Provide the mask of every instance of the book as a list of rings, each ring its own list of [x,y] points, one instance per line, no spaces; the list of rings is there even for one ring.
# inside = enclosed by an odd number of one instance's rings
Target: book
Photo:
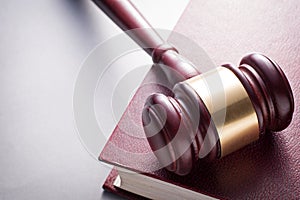
[[[172,183],[165,180],[158,179],[153,177],[138,173],[134,173],[134,172],[118,168],[116,168],[115,171],[111,172],[111,183],[113,187],[120,189],[127,192],[127,197],[131,195],[131,198],[142,198],[167,200],[172,199],[178,200],[187,199],[191,200],[204,199],[211,200],[216,198],[203,193],[192,190],[183,186]],[[110,183],[106,180],[106,186]]]
[[[291,85],[295,102],[295,109],[293,119],[288,128],[280,132],[274,133],[268,132],[259,140],[221,159],[208,163],[200,161],[190,174],[183,176],[179,176],[160,168],[159,163],[151,151],[143,132],[141,120],[141,114],[145,100],[151,93],[158,92],[168,95],[170,91],[163,87],[148,83],[158,81],[161,75],[159,67],[153,66],[149,72],[128,106],[125,112],[100,155],[100,160],[115,165],[118,169],[114,169],[104,185],[105,189],[121,195],[130,199],[136,199],[153,198],[142,193],[137,196],[137,188],[130,191],[129,187],[136,187],[144,184],[133,183],[126,173],[135,172],[142,177],[149,177],[153,180],[164,182],[183,189],[178,189],[178,193],[187,190],[192,194],[197,193],[205,198],[248,199],[300,199],[300,193],[300,105],[300,70],[299,66],[300,60],[300,40],[299,36],[300,28],[300,5],[297,0],[285,1],[266,0],[260,1],[205,1],[192,0],[175,28],[176,31],[181,33],[192,39],[204,49],[217,66],[229,61],[237,64],[243,55],[254,51],[262,53],[275,60],[281,67],[285,73]],[[183,55],[189,57],[193,63],[201,63],[196,52],[190,50],[178,38],[171,36],[169,41],[175,45]],[[119,181],[123,179],[130,182],[127,186],[121,186]],[[161,187],[162,192],[168,193],[166,188]],[[145,193],[150,187],[144,186]],[[126,169],[127,172],[119,169]],[[145,181],[148,185],[150,181]]]

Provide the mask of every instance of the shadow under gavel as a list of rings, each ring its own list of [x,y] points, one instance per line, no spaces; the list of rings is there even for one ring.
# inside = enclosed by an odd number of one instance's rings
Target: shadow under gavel
[[[173,96],[166,96],[162,94],[153,94],[146,100],[142,116],[144,131],[151,148],[161,164],[168,170],[180,175],[186,175],[192,170],[199,159],[210,160],[221,158],[257,140],[267,131],[279,131],[284,129],[290,124],[294,109],[294,100],[290,85],[281,68],[273,61],[264,55],[253,53],[243,57],[238,67],[230,65],[223,65],[201,75],[191,62],[179,54],[176,48],[165,42],[130,1],[93,0],[123,31],[133,30],[126,33],[149,54],[155,64],[164,64],[177,72],[181,76],[173,76],[174,73],[166,74],[168,80],[173,86]]]

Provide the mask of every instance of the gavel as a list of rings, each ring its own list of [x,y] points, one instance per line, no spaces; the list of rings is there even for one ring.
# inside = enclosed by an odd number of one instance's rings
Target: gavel
[[[173,96],[167,96],[163,94],[153,94],[146,99],[142,115],[143,128],[151,149],[163,167],[179,175],[185,175],[189,173],[198,161],[219,159],[257,140],[268,131],[281,131],[289,125],[292,119],[294,108],[294,101],[292,91],[287,78],[279,65],[266,56],[256,53],[249,54],[243,57],[238,67],[226,64],[202,74],[197,70],[191,62],[179,54],[177,49],[162,39],[132,3],[128,0],[92,0],[124,31],[138,29],[138,31],[130,32],[129,36],[151,56],[154,63],[166,65],[181,75],[184,78],[173,86]]]

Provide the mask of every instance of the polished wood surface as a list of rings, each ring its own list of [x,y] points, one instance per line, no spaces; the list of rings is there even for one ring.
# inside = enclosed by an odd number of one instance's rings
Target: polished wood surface
[[[211,134],[215,140],[219,140],[215,128],[209,131],[210,118],[210,114],[203,102],[192,90],[188,90],[187,95],[197,102],[196,106],[201,108],[199,112],[203,116],[207,116],[207,120],[196,121],[199,126],[195,133],[187,124],[194,123],[193,115],[190,115],[193,109],[185,110],[186,105],[180,104],[178,100],[171,97],[165,97],[161,95],[155,94],[148,98],[143,114],[143,121],[145,132],[152,150],[157,153],[160,148],[167,146],[172,141],[181,125],[184,121],[184,129],[187,134],[182,138],[187,137],[191,148],[186,149],[178,156],[174,156],[179,148],[181,148],[181,143],[175,141],[175,146],[168,148],[169,152],[164,152],[160,155],[156,154],[161,163],[170,170],[181,175],[187,174],[198,159],[198,155],[200,150],[203,146],[204,135]],[[236,69],[230,65],[223,65],[227,68],[234,72],[245,88],[250,98],[257,115],[260,134],[264,133],[266,130],[279,131],[287,127],[291,121],[294,108],[293,97],[290,86],[284,74],[278,65],[267,57],[257,54],[251,54],[243,58],[240,66]],[[176,82],[190,78],[199,74],[199,73],[189,61],[179,55],[177,49],[163,41],[162,39],[130,1],[93,0],[123,31],[133,30],[127,33],[135,41],[152,57],[154,63],[160,64],[164,64],[174,69],[183,76],[180,78],[165,74],[169,81],[176,85]],[[209,148],[215,152],[212,157],[220,157],[220,142],[210,142],[217,145]],[[154,105],[158,104],[164,108],[167,114],[166,121],[161,121],[163,113],[155,110]],[[152,133],[158,129],[157,124],[164,124],[160,131],[155,135]],[[156,120],[155,126],[149,127],[150,120]],[[169,154],[169,157],[164,156]],[[211,153],[206,155],[212,155]]]
[[[175,97],[168,97],[162,94],[153,94],[148,98],[143,111],[143,121],[144,129],[148,141],[153,151],[163,166],[179,175],[186,175],[191,171],[197,160],[204,159],[208,157],[212,160],[221,157],[246,145],[254,141],[251,137],[257,139],[259,138],[250,136],[257,134],[261,135],[268,131],[279,131],[285,129],[290,123],[292,119],[294,108],[294,101],[292,91],[286,77],[278,65],[265,56],[258,54],[249,54],[243,58],[238,68],[228,64],[222,66],[232,71],[240,81],[248,95],[250,104],[240,105],[240,101],[235,104],[228,106],[248,106],[239,108],[232,113],[229,111],[233,108],[228,107],[222,108],[226,111],[225,120],[222,124],[222,131],[220,131],[211,110],[212,106],[206,105],[206,99],[201,99],[203,96],[189,82],[190,79],[184,82],[175,85],[174,93]],[[233,119],[238,120],[246,114],[239,110],[252,109],[252,105],[255,111],[254,114],[257,120],[245,121],[243,126],[246,128],[248,123],[258,123],[257,130],[247,130],[246,136],[242,131],[238,136],[234,137],[230,136],[228,141],[224,142],[228,136],[224,137],[221,133],[226,132],[227,127],[239,134],[240,124],[236,124],[231,126],[226,125],[226,119]],[[225,95],[234,95],[241,96],[242,94],[231,94],[224,88]],[[207,149],[205,155],[200,155],[203,149]],[[214,95],[221,97],[223,93]],[[217,91],[209,91],[213,94]],[[237,118],[239,113],[243,114]],[[224,148],[229,149],[224,152]],[[227,145],[235,145],[231,147]],[[250,127],[254,126],[249,124]]]
[[[159,63],[167,66],[175,70],[180,76],[178,77],[173,77],[168,74],[165,75],[169,78],[169,82],[174,85],[177,82],[194,76],[199,74],[198,70],[185,58],[179,55],[177,49],[163,40],[161,36],[158,33],[149,23],[131,2],[128,0],[117,1],[113,0],[93,0],[98,7],[109,17],[137,43],[142,48],[152,57],[154,63]]]

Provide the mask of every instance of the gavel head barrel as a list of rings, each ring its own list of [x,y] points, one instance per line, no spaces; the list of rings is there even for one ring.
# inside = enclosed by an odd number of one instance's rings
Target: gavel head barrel
[[[287,127],[291,121],[294,108],[294,102],[291,88],[285,75],[277,64],[261,54],[250,54],[243,58],[238,68],[228,65],[224,65],[208,72],[188,79],[175,85],[173,89],[174,97],[166,96],[162,94],[153,94],[146,101],[142,116],[144,130],[151,148],[161,164],[169,170],[181,175],[188,174],[199,159],[216,159],[227,155],[258,139],[261,135],[267,131],[280,131]]]

